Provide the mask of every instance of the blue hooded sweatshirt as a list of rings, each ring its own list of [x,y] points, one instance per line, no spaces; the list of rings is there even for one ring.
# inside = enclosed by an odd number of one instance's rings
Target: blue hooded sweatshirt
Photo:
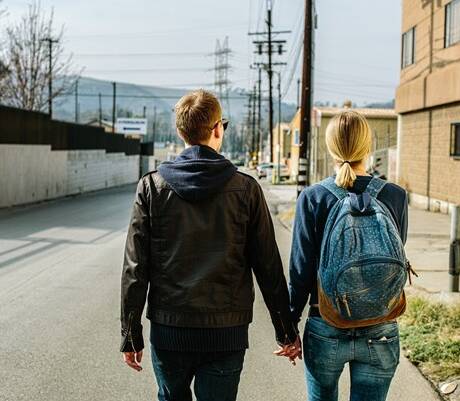
[[[163,162],[159,167],[158,171],[163,178],[172,188],[177,195],[186,200],[192,202],[196,202],[209,197],[217,193],[229,180],[236,173],[237,169],[230,161],[210,147],[203,145],[196,145],[185,149],[173,162]]]

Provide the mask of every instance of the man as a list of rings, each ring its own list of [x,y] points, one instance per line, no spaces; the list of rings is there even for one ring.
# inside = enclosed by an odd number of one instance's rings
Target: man
[[[290,318],[288,292],[270,215],[261,188],[253,178],[238,171],[232,163],[219,154],[227,122],[223,119],[220,105],[215,96],[200,89],[181,98],[175,107],[177,132],[186,145],[186,149],[172,162],[164,162],[158,169],[143,176],[138,184],[126,242],[121,287],[122,350],[126,364],[138,371],[142,369],[140,365],[144,345],[142,333],[141,317],[145,302],[148,297],[147,317],[151,322],[150,341],[152,361],[159,389],[158,400],[192,401],[190,385],[195,378],[194,390],[198,401],[235,400],[248,341],[248,326],[252,319],[254,295],[252,271],[256,278],[271,316],[278,344],[284,346],[293,344],[298,336]],[[292,348],[283,347],[279,352],[292,355]]]

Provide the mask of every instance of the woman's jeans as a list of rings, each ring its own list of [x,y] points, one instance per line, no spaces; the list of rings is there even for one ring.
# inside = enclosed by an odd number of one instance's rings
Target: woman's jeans
[[[192,401],[191,383],[194,378],[194,390],[197,401],[236,401],[238,389],[245,354],[245,350],[229,352],[180,352],[157,350],[151,343],[150,347],[153,367],[158,386],[158,401]]]
[[[350,329],[338,329],[328,324],[320,317],[309,317],[306,324],[303,341],[308,397],[308,401],[338,401],[338,384],[339,378],[344,368],[345,363],[349,363],[351,382],[350,401],[384,401],[399,361],[400,351],[398,326],[396,322],[390,322],[362,328]]]

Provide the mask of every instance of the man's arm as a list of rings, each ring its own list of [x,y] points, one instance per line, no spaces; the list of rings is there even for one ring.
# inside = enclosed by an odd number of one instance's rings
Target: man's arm
[[[254,181],[250,185],[249,193],[250,211],[250,222],[248,234],[248,252],[250,263],[263,296],[266,305],[269,311],[276,334],[276,339],[279,345],[293,344],[297,337],[297,333],[290,319],[288,290],[279,252],[275,237],[274,229],[269,210],[261,188],[258,183]]]
[[[123,267],[121,282],[121,330],[122,338],[120,352],[140,352],[144,347],[141,319],[146,299],[149,281],[150,249],[150,225],[149,210],[145,185],[144,178],[141,178],[138,184],[130,220],[125,247]]]

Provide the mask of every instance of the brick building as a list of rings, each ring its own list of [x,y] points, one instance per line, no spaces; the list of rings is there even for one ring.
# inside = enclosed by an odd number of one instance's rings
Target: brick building
[[[413,205],[433,210],[447,211],[450,203],[460,204],[460,0],[402,0],[402,49],[400,83],[396,93],[396,111],[400,114],[398,122],[398,182],[410,192],[410,198]]]

